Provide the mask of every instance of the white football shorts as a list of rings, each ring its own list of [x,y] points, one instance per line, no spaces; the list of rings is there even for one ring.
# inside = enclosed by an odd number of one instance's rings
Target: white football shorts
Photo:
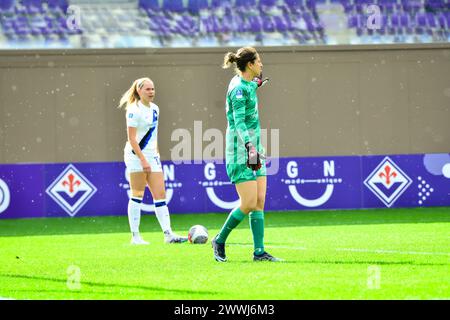
[[[127,169],[129,173],[139,172],[143,172],[144,171],[139,158],[134,154],[125,154],[124,157],[125,164]],[[158,154],[148,155],[144,154],[145,157],[150,165],[152,173],[153,172],[163,172],[162,167],[160,159],[160,157]]]

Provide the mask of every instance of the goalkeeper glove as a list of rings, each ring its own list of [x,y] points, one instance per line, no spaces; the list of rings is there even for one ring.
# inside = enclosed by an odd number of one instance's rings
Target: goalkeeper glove
[[[259,77],[255,77],[253,80],[253,82],[255,82],[258,86],[258,88],[264,86],[269,80],[269,78],[265,77],[267,78],[262,78],[262,72]]]
[[[259,170],[262,166],[261,160],[261,156],[251,142],[246,142],[245,147],[247,151],[247,167],[255,171]]]

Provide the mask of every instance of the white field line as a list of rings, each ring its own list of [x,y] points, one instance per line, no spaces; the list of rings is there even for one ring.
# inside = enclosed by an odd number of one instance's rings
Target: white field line
[[[265,247],[276,248],[290,249],[299,250],[309,250],[305,247],[290,246],[282,245],[270,245]],[[230,245],[235,246],[252,247],[253,247],[253,244],[235,244],[231,243]]]
[[[450,256],[450,253],[442,252],[432,252],[410,251],[401,251],[393,250],[375,249],[353,248],[336,248],[336,251],[340,251],[361,252],[371,253],[390,254],[395,254],[416,255],[436,255]]]
[[[336,251],[359,252],[368,253],[387,254],[391,254],[414,255],[421,255],[442,256],[450,256],[450,253],[446,252],[433,252],[411,251],[402,251],[394,250],[376,249],[354,248],[336,248],[332,249]],[[309,249],[305,247],[294,246],[280,245],[269,245],[266,247],[275,248],[289,249],[298,250],[316,250],[314,249]],[[254,246],[251,244],[230,244],[236,246]]]

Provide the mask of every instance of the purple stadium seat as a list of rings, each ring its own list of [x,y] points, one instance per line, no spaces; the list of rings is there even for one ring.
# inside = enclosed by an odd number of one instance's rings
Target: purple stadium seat
[[[430,27],[435,28],[437,27],[435,18],[434,14],[431,13],[427,13],[426,15],[428,24]]]
[[[274,32],[275,30],[275,25],[272,19],[272,17],[268,16],[264,16],[266,17],[260,17],[262,18],[262,22],[263,30],[266,32]]]
[[[388,8],[392,9],[394,7],[394,3],[393,2],[395,1],[389,0],[378,0],[377,4],[382,7]]]
[[[445,9],[446,5],[444,0],[426,0],[425,2],[425,6],[430,8],[433,10],[441,10]],[[446,3],[449,5],[450,5],[450,3]]]
[[[197,23],[193,19],[191,20],[185,20],[185,18],[183,22],[179,24],[182,29],[182,34],[186,36],[187,37],[191,37],[197,35],[199,31],[199,27]]]
[[[427,20],[425,13],[420,13],[416,15],[417,25],[421,27],[426,27],[427,23],[426,18]]]
[[[15,0],[0,0],[0,9],[9,9],[15,4]]]
[[[448,27],[450,28],[450,26],[448,26],[446,24],[446,19],[444,14],[442,13],[440,13],[437,18],[438,20],[439,25],[441,29],[446,29]]]
[[[22,0],[22,3],[24,7],[25,7],[28,14],[31,14],[44,13],[44,9],[42,7],[42,1],[38,0]]]
[[[404,10],[408,12],[416,12],[423,7],[421,0],[401,0],[402,5]]]
[[[233,31],[233,17],[231,13],[232,12],[229,12],[223,16],[221,23],[221,29],[224,33]]]
[[[350,0],[335,0],[340,3],[344,8],[345,13],[348,14],[353,11],[353,6],[350,2]]]
[[[328,1],[326,0],[306,0],[305,3],[306,8],[310,10],[311,11],[316,11],[316,8],[317,4],[322,4]]]
[[[358,20],[359,16],[358,15],[355,15],[348,17],[348,22],[347,24],[348,28],[354,28],[358,27],[359,23],[358,25]]]
[[[235,2],[235,6],[238,7],[252,7],[256,6],[256,0],[236,0]]]
[[[263,6],[272,7],[276,5],[277,0],[260,0],[259,2],[260,6]]]
[[[297,7],[301,5],[302,4],[301,0],[284,0],[285,3],[290,7]]]
[[[167,10],[168,11],[180,13],[185,11],[185,8],[183,4],[183,0],[164,0],[163,5],[163,9]]]
[[[139,0],[139,6],[147,11],[147,13],[153,14],[158,12],[160,10],[159,1],[157,0]]]
[[[407,14],[401,14],[400,17],[400,25],[403,27],[408,27],[409,25],[409,15]]]
[[[297,14],[301,13],[304,9],[303,1],[301,0],[284,0],[285,4],[289,9],[290,12],[296,14]]]
[[[259,8],[261,13],[269,12],[271,10],[276,7],[276,0],[260,0],[259,3]]]
[[[233,26],[235,31],[243,33],[244,32],[248,32],[248,31],[250,28],[248,24],[245,20],[244,17],[238,14],[237,13],[234,17],[234,21],[235,23]]]
[[[49,0],[47,1],[49,8],[60,8],[65,12],[67,12],[67,9],[69,5],[68,0]]]
[[[231,7],[232,5],[231,1],[215,0],[211,0],[211,8],[216,9],[220,7],[225,8],[227,7]]]
[[[388,20],[389,20],[387,15],[382,15],[381,24],[382,27],[387,27],[389,22]]]
[[[286,21],[287,28],[290,32],[291,31],[295,30],[295,28],[293,24],[289,14],[284,14],[283,16],[284,18],[285,23]]]
[[[399,27],[400,25],[400,20],[399,15],[398,15],[394,13],[391,17],[391,25],[394,27]]]
[[[206,17],[202,17],[200,21],[201,25],[204,26],[205,30],[207,34],[212,33],[214,33],[213,26],[213,24],[212,17],[210,16]]]
[[[192,14],[194,15],[198,15],[200,10],[208,8],[208,4],[207,0],[189,0],[187,7],[188,11]]]
[[[316,31],[318,31],[318,27],[315,26],[311,21],[307,21],[306,23],[307,27],[307,30],[312,33]]]
[[[279,16],[275,16],[273,17],[277,31],[282,32],[286,32],[288,30],[287,25],[283,19],[283,17]]]
[[[5,11],[9,11],[13,8],[15,0],[1,0],[0,3],[0,12],[2,11],[7,12]]]
[[[212,16],[210,22],[211,20],[211,25],[212,29],[211,32],[215,34],[220,34],[225,33],[230,31],[231,27],[226,25],[224,22],[224,20],[216,16]]]
[[[302,14],[304,20],[305,20],[308,31],[313,32],[317,29],[316,28],[314,24],[314,20],[310,12],[304,12],[303,15]]]
[[[261,18],[258,16],[250,16],[249,18],[250,30],[251,32],[256,33],[257,33],[261,32],[262,28]]]

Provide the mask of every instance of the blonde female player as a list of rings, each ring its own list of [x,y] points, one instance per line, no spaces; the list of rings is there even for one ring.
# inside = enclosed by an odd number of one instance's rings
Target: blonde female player
[[[242,47],[235,53],[230,51],[225,55],[223,67],[226,68],[235,63],[237,74],[230,82],[226,98],[226,115],[228,123],[226,134],[226,171],[231,181],[235,186],[240,199],[240,205],[232,210],[218,234],[212,241],[215,261],[226,262],[225,243],[228,235],[248,214],[254,243],[253,261],[283,261],[266,252],[264,248],[264,208],[267,185],[265,161],[260,154],[263,148],[260,141],[260,126],[257,95],[256,90],[267,81],[261,79],[263,65],[260,56],[253,47]]]
[[[119,103],[119,107],[126,106],[126,117],[128,141],[126,143],[124,150],[124,160],[128,171],[130,175],[131,197],[128,204],[128,213],[129,223],[132,234],[131,244],[144,245],[149,243],[142,239],[139,232],[139,228],[141,215],[141,203],[144,196],[145,187],[148,186],[152,195],[154,203],[155,211],[158,221],[164,233],[164,238],[166,243],[179,243],[187,241],[187,237],[182,237],[172,232],[169,213],[166,201],[164,178],[157,143],[157,137],[159,114],[159,107],[153,103],[155,95],[155,89],[153,81],[148,78],[141,78],[134,81],[132,85],[123,95]]]

